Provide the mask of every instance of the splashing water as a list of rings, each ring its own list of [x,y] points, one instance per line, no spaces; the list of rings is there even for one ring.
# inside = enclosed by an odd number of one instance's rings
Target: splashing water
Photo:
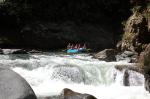
[[[123,71],[119,71],[114,68],[115,65],[124,64],[130,64],[126,62],[108,62],[100,61],[96,59],[92,59],[91,55],[86,54],[82,54],[68,55],[57,53],[47,53],[46,54],[42,54],[20,55],[0,55],[0,64],[3,66],[7,66],[18,73],[26,79],[29,83],[35,92],[37,96],[48,96],[57,95],[65,88],[69,88],[75,91],[82,93],[86,93],[91,94],[98,98],[99,99],[150,99],[150,95],[149,93],[145,91],[144,86],[143,88],[144,79],[143,75],[133,71],[129,71],[129,81],[131,86],[127,87],[123,86]]]

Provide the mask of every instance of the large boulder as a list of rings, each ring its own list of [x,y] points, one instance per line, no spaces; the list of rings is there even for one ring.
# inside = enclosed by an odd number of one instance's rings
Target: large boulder
[[[145,80],[145,89],[150,92],[150,44],[148,44],[144,52],[141,53],[139,59],[140,68],[143,69]]]
[[[62,97],[59,99],[97,99],[97,98],[89,94],[83,94],[76,92],[73,91],[67,88],[63,89],[63,90],[60,97]]]
[[[112,61],[116,61],[116,56],[115,58],[116,52],[114,49],[106,49],[102,51],[101,51],[98,53],[92,56],[95,58],[101,60],[107,61],[108,62]]]
[[[144,74],[146,74],[150,75],[150,44],[148,44],[145,50],[145,51],[140,54],[138,62],[139,62],[141,70],[142,68],[144,72]]]
[[[25,79],[24,79],[19,75],[13,71],[9,69],[1,67],[0,68],[0,95],[1,99],[37,99],[35,95],[35,94],[30,86]]]

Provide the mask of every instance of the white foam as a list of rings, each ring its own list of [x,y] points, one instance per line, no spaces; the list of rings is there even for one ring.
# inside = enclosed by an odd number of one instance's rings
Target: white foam
[[[37,96],[46,96],[57,95],[65,88],[69,88],[73,90],[78,92],[91,94],[98,98],[99,99],[150,99],[150,93],[146,92],[143,86],[143,83],[139,86],[136,81],[135,83],[136,77],[138,77],[143,80],[143,76],[138,76],[140,75],[132,72],[129,73],[132,74],[132,75],[130,79],[132,83],[132,86],[128,87],[123,86],[122,84],[123,72],[122,72],[115,70],[114,66],[120,64],[131,64],[124,61],[120,62],[108,62],[100,61],[96,59],[92,59],[91,56],[87,55],[88,54],[72,55],[55,54],[51,55],[30,55],[30,59],[21,59],[17,58],[12,60],[13,59],[5,59],[5,58],[0,60],[0,63],[4,65],[9,65],[15,71],[25,78],[29,83],[35,92]],[[55,68],[59,68],[59,66],[64,66],[64,68],[68,68],[77,67],[79,70],[83,71],[83,75],[84,81],[79,83],[77,83],[68,80],[67,82],[62,80],[63,79],[52,79],[52,76],[55,71],[54,67]],[[114,74],[116,74],[117,72],[117,76],[114,82]],[[67,73],[63,75],[67,76],[69,72],[65,72]],[[138,86],[134,86],[134,84],[136,85]],[[62,74],[59,75],[62,76]]]

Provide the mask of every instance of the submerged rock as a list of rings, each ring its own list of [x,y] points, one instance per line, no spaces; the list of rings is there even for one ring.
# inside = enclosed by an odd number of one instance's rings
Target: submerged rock
[[[123,81],[123,85],[126,86],[130,86],[129,77],[129,75],[128,70],[125,70],[124,72]]]
[[[93,57],[97,59],[109,62],[112,61],[116,61],[116,59],[115,54],[116,56],[116,51],[113,49],[106,49],[94,55]]]
[[[97,98],[89,94],[83,94],[76,92],[75,92],[70,89],[67,88],[63,89],[62,93],[61,91],[60,99],[97,99]]]
[[[1,99],[37,99],[35,95],[35,94],[30,86],[25,79],[24,79],[19,75],[13,71],[9,69],[1,67],[0,68],[0,95]]]

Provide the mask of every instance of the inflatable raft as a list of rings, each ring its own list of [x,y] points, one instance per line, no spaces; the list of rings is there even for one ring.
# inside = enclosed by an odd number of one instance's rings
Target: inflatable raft
[[[68,48],[67,53],[78,53],[87,52],[87,50],[85,49],[69,49]]]

